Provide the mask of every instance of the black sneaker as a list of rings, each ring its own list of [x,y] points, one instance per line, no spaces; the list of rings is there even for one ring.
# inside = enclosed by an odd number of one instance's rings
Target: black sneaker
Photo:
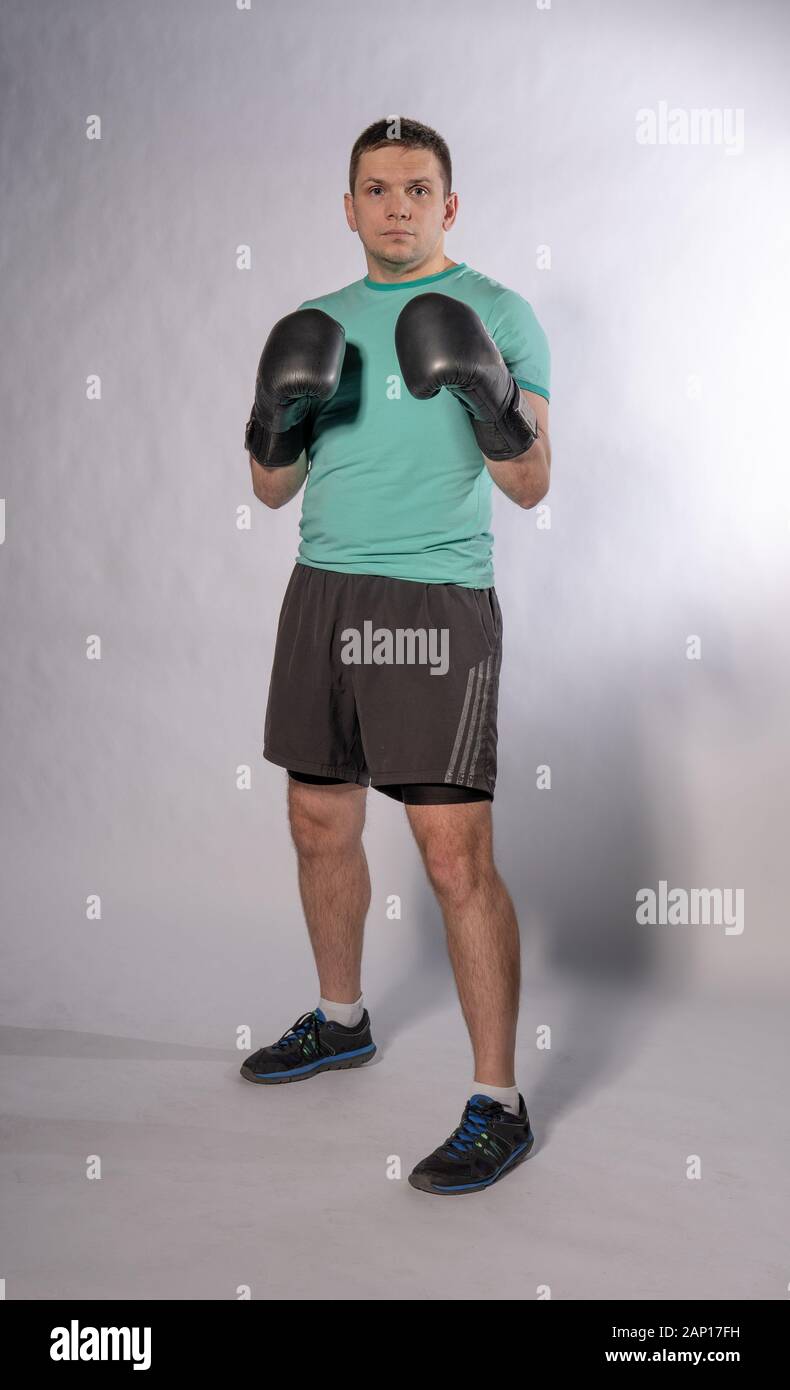
[[[516,1116],[490,1097],[479,1093],[473,1095],[466,1104],[461,1123],[441,1146],[417,1164],[409,1177],[410,1184],[420,1190],[434,1194],[453,1195],[475,1191],[488,1187],[527,1158],[535,1143],[524,1099],[519,1093],[520,1113]]]
[[[249,1081],[261,1084],[280,1084],[306,1079],[322,1071],[360,1067],[369,1061],[377,1051],[370,1034],[370,1020],[366,1008],[359,1023],[351,1027],[326,1019],[322,1009],[318,1008],[301,1016],[279,1041],[270,1046],[262,1048],[246,1059],[240,1070],[241,1075]]]

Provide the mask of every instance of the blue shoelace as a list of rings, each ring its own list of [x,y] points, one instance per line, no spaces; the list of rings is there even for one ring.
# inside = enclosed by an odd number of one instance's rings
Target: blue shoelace
[[[275,1045],[279,1048],[285,1049],[293,1045],[295,1041],[303,1039],[307,1034],[316,1028],[318,1022],[314,1010],[300,1017]]]
[[[455,1149],[462,1153],[466,1153],[486,1129],[492,1117],[481,1112],[474,1107],[469,1107],[462,1123],[445,1144],[445,1149]]]

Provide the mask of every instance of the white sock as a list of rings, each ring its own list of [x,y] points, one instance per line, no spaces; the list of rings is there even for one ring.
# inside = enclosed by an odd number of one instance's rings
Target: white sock
[[[358,1024],[363,1016],[364,1008],[363,996],[361,993],[359,997],[353,1004],[332,1001],[321,997],[318,1005],[328,1020],[335,1021],[349,1027]]]
[[[501,1103],[505,1109],[517,1116],[520,1110],[520,1104],[518,1087],[497,1087],[484,1083],[480,1083],[475,1080],[473,1084],[473,1094],[481,1093]]]

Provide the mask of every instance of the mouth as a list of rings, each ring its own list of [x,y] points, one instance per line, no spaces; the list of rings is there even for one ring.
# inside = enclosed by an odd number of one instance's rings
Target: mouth
[[[405,231],[387,231],[381,234],[384,236],[394,236],[399,237],[408,236],[412,236],[413,234],[409,232]]]

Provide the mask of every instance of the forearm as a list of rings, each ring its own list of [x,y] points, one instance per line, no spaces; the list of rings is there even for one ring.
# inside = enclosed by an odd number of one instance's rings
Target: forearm
[[[503,461],[493,461],[483,458],[494,483],[516,504],[527,509],[535,506],[547,495],[550,483],[550,450],[547,439],[539,436],[527,452],[511,460]]]
[[[494,483],[516,504],[527,509],[536,506],[548,492],[550,483],[551,449],[548,428],[548,404],[544,399],[521,388],[522,401],[534,412],[538,436],[525,452],[509,460],[496,461],[483,457]]]
[[[274,467],[261,465],[250,453],[250,461],[253,490],[256,497],[269,508],[276,509],[286,504],[298,493],[304,483],[307,471],[307,453],[303,452],[293,464]]]

